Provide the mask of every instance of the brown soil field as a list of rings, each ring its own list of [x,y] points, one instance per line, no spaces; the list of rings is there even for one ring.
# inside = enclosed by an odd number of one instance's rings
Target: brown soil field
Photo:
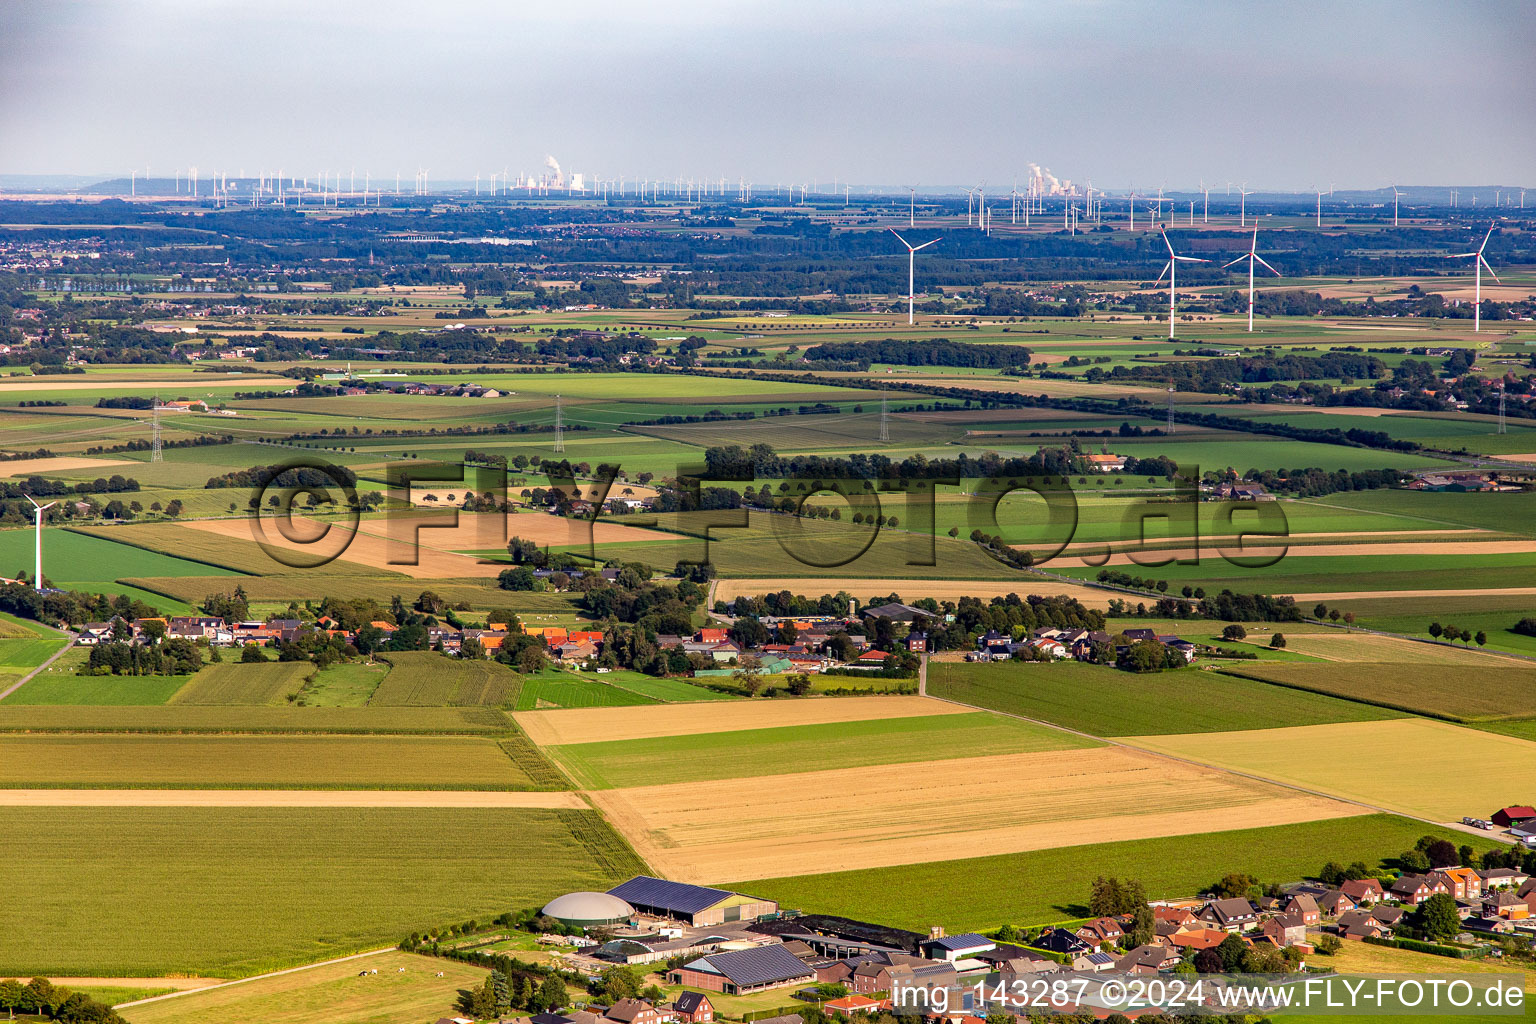
[[[1492,456],[1492,458],[1503,460],[1512,461],[1524,462],[1536,460],[1536,453],[1525,453],[1523,454],[1505,454]]]
[[[0,806],[139,807],[288,807],[300,808],[327,807],[361,808],[367,807],[516,808],[589,809],[578,794],[567,792],[413,791],[226,790],[32,790],[0,789]]]
[[[519,712],[512,715],[536,744],[545,745],[606,741],[882,719],[969,713],[975,708],[916,696],[874,696],[842,698],[819,697],[571,709]]]
[[[18,477],[102,466],[140,466],[144,464],[131,460],[86,458],[82,457],[56,456],[47,458],[17,460],[0,462],[0,476]]]
[[[420,579],[494,577],[507,566],[481,563],[472,557],[439,550],[424,544],[414,553],[416,564],[391,564],[390,558],[407,559],[412,557],[412,548],[402,545],[393,545],[380,535],[358,533],[344,549],[339,561],[397,573]],[[332,523],[334,536],[327,536],[323,543],[308,544],[283,538],[271,523],[264,526],[265,534],[258,534],[252,519],[208,520],[179,524],[183,527],[231,538],[250,541],[263,536],[270,545],[300,552],[307,558],[336,551],[351,532],[341,523]],[[295,530],[306,536],[318,536],[324,524],[296,515],[293,520]],[[293,571],[274,560],[271,572],[280,574]]]
[[[1217,733],[1139,737],[1129,740],[1141,746],[1233,770],[1241,771],[1444,822],[1459,822],[1462,816],[1485,816],[1498,807],[1527,800],[1536,787],[1536,745],[1526,740],[1419,718],[1400,719]],[[1496,766],[1496,770],[1476,770],[1479,765]]]
[[[1022,575],[1013,581],[979,581],[877,578],[819,579],[791,578],[721,579],[716,583],[715,598],[728,601],[738,596],[755,596],[786,590],[811,597],[844,591],[858,597],[896,593],[909,602],[928,596],[939,601],[959,599],[964,596],[975,596],[984,600],[1013,593],[1019,594],[1064,595],[1075,598],[1087,607],[1104,609],[1115,593],[1029,575]]]
[[[1110,748],[961,759],[905,765],[900,772],[884,766],[593,792],[589,796],[660,875],[682,881],[711,883],[972,857],[1099,842],[1208,832],[1357,815],[1361,808],[1133,750]]]
[[[543,513],[523,513],[505,516],[459,512],[457,526],[448,527],[449,516],[433,514],[419,516],[395,515],[382,519],[376,518],[360,521],[358,534],[380,538],[409,537],[413,531],[409,525],[420,520],[419,542],[422,548],[448,553],[473,550],[505,549],[508,537],[517,536],[545,545],[558,546],[584,544],[590,539],[595,544],[680,539],[678,534],[618,524],[610,518],[600,517],[596,522],[586,523]],[[425,526],[442,521],[444,526]]]

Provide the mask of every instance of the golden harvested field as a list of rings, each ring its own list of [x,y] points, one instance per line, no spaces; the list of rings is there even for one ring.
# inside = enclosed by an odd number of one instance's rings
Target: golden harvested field
[[[1348,600],[1368,600],[1390,598],[1475,596],[1522,596],[1536,594],[1536,587],[1480,589],[1397,590],[1311,593],[1290,595],[1300,604],[1315,602],[1329,603]]]
[[[1422,643],[1374,634],[1330,632],[1287,634],[1287,650],[1336,662],[1402,663],[1483,666],[1492,671],[1511,668],[1529,671],[1531,663],[1481,651],[1441,644]]]
[[[1127,740],[1135,745],[1332,794],[1391,810],[1456,823],[1464,816],[1485,817],[1500,806],[1528,802],[1536,787],[1536,744],[1516,738],[1425,719],[1399,719],[1219,733],[1138,737]]]
[[[265,534],[254,533],[257,529],[253,520],[209,520],[179,524],[179,528],[190,529],[227,538],[250,541],[261,535],[271,545],[296,551],[306,558],[335,551],[350,538],[337,562],[403,574],[416,579],[491,577],[498,575],[507,566],[480,563],[475,558],[424,546],[414,549],[407,544],[393,544],[380,535],[360,533],[354,535],[341,522],[331,523],[332,529],[323,542],[310,544],[285,538],[269,523],[264,525]],[[319,536],[326,523],[295,515],[293,525],[304,537]],[[269,558],[272,574],[290,573],[296,570]],[[415,564],[392,564],[391,559],[403,561],[414,559]]]
[[[541,746],[644,738],[894,718],[971,713],[973,708],[923,697],[894,695],[840,698],[798,698],[590,708],[519,712],[512,715],[533,741]]]
[[[530,808],[588,810],[588,806],[576,792],[528,792],[452,790],[142,790],[58,790],[0,789],[0,806],[19,807],[271,807],[294,808]]]
[[[925,862],[1092,843],[1236,829],[1356,815],[1358,807],[1123,748],[1098,748],[1087,751],[1059,751],[907,764],[899,772],[883,766],[591,792],[586,794],[662,876],[690,882],[715,882]]]
[[[1337,953],[1324,961],[1329,968],[1345,974],[1403,974],[1434,975],[1446,970],[1441,958],[1428,953],[1357,942],[1346,942]],[[1525,992],[1536,992],[1536,970],[1509,960],[1456,960],[1452,974],[1515,974],[1523,976]]]
[[[130,460],[90,458],[82,457],[56,456],[55,457],[6,461],[0,462],[0,476],[13,477],[23,477],[35,474],[43,474],[103,466],[115,466],[120,472],[122,466],[138,467],[144,464]]]
[[[455,526],[447,514],[412,516],[398,514],[385,519],[365,519],[357,526],[360,535],[397,540],[403,545],[418,542],[425,551],[429,549],[447,553],[476,550],[504,550],[510,536],[519,536],[542,545],[563,546],[591,542],[601,544],[653,540],[679,539],[677,534],[622,525],[601,517],[595,522],[583,522],[543,513],[524,513],[506,516],[460,512]],[[498,572],[507,566],[496,566]]]
[[[816,595],[845,591],[857,597],[897,593],[908,603],[927,596],[939,601],[956,600],[964,596],[975,596],[984,600],[1013,593],[1019,594],[1064,595],[1076,599],[1086,607],[1104,609],[1115,593],[1033,576],[1026,576],[1013,581],[999,580],[975,581],[878,578],[816,579],[793,578],[721,579],[716,584],[715,599],[729,601],[738,596],[756,596],[787,590],[797,594]]]
[[[133,1024],[308,1024],[319,1020],[331,1024],[375,1024],[386,1021],[422,1021],[439,1019],[451,1013],[459,989],[474,989],[483,984],[487,971],[455,961],[391,951],[376,955],[323,964],[245,982],[132,1005],[120,1011]]]

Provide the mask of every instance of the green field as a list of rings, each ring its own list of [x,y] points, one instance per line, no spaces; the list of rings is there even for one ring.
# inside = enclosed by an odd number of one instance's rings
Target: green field
[[[1510,659],[1489,659],[1488,665],[1462,664],[1342,662],[1319,664],[1244,665],[1227,671],[1292,687],[1456,721],[1472,722],[1536,716],[1536,665],[1528,666]]]
[[[311,662],[270,662],[263,664],[254,664],[227,661],[208,665],[189,677],[189,682],[172,699],[172,703],[198,705],[283,705],[295,699],[306,681],[317,670]]]
[[[0,736],[0,785],[8,788],[329,789],[457,789],[524,790],[546,787],[549,773],[536,783],[493,738],[462,736],[334,736],[108,735],[48,734]]]
[[[1528,586],[1536,567],[1536,551],[1494,554],[1338,555],[1306,556],[1292,554],[1269,566],[1250,568],[1235,565],[1210,550],[1203,553],[1199,564],[1170,564],[1153,567],[1122,566],[1123,570],[1176,584],[1191,583],[1213,592],[1228,588],[1239,593],[1292,594],[1438,589],[1507,588]],[[1081,579],[1094,579],[1100,570],[1087,568],[1057,567],[1047,564],[1045,568]]]
[[[466,706],[481,705],[508,706],[516,702],[523,678],[503,665],[489,660],[469,661],[428,652],[392,652],[382,656],[392,667],[370,699],[369,704],[381,706]]]
[[[357,661],[338,663],[316,672],[303,687],[296,702],[299,706],[359,707],[367,704],[390,669],[388,662],[372,662]]]
[[[7,827],[16,835],[48,836],[48,843],[15,843],[7,856],[8,898],[0,912],[0,976],[156,976],[173,973],[243,976],[392,944],[410,932],[473,918],[487,920],[512,908],[536,907],[556,895],[573,890],[604,890],[644,869],[632,852],[595,812],[536,810],[205,808],[53,808],[7,808]]]
[[[958,758],[1091,747],[1095,743],[1054,729],[987,713],[976,713],[847,722],[555,746],[548,750],[583,788],[598,789],[771,775]]]
[[[618,669],[596,676],[601,682],[666,702],[685,702],[742,699],[741,694],[719,692],[683,679],[654,677],[639,672]]]
[[[38,623],[5,615],[0,617],[0,691],[4,689],[41,665],[68,643],[67,637]]]
[[[950,932],[992,930],[1004,924],[1033,925],[1085,917],[1091,880],[1101,874],[1142,881],[1150,898],[1194,897],[1229,872],[1248,872],[1266,883],[1296,881],[1315,874],[1329,859],[1344,863],[1361,860],[1372,866],[1413,846],[1420,836],[1431,832],[1484,850],[1494,843],[1392,815],[1378,814],[1282,826],[1060,848],[988,857],[752,881],[730,881],[729,888],[777,900],[783,907],[845,916],[923,932],[940,920]]]
[[[111,583],[126,576],[237,575],[231,571],[165,553],[147,550],[69,529],[49,529],[44,536],[44,573],[55,585],[68,589],[117,592]],[[2,530],[0,534],[0,563],[7,573],[14,567],[32,566],[34,538],[32,530]],[[133,530],[137,527],[102,527],[108,537],[112,530]]]
[[[499,710],[488,708],[327,707],[168,704],[163,706],[14,705],[8,700],[0,705],[0,732],[35,731],[92,732],[184,732],[390,734],[459,734],[504,733],[512,728],[511,719]]]
[[[1349,701],[1205,671],[1189,670],[1138,675],[1103,666],[1072,662],[1047,665],[1012,661],[993,663],[929,662],[928,693],[962,703],[1036,719],[1099,736],[1120,736],[1228,731],[1401,717],[1400,713]]]
[[[562,707],[567,708],[621,706],[661,703],[658,699],[615,685],[557,670],[546,670],[538,675],[526,678],[516,701],[515,710],[532,710],[549,707]]]

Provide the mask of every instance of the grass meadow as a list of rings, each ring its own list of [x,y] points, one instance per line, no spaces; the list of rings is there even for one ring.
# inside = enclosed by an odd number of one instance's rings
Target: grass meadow
[[[437,735],[505,733],[512,727],[510,717],[494,708],[326,707],[168,704],[163,706],[17,705],[8,700],[0,705],[0,733],[21,731],[113,733],[162,732],[299,733]]]
[[[526,677],[516,700],[516,710],[522,711],[556,707],[571,708],[626,706],[661,703],[663,700],[620,686],[598,681],[598,677],[586,677],[556,670],[545,670],[537,675]]]
[[[0,910],[0,962],[11,976],[155,976],[176,973],[239,977],[392,944],[410,932],[471,918],[484,920],[513,908],[536,907],[556,895],[573,890],[604,890],[644,869],[634,854],[595,812],[544,810],[214,808],[7,808],[7,827],[17,834],[49,837],[49,842],[17,844],[7,857],[8,896]]]
[[[1009,661],[983,664],[930,661],[928,685],[930,695],[1048,722],[1098,736],[1119,736],[1210,732],[1399,717],[1401,713],[1341,699],[1195,669],[1135,676],[1109,667],[1070,662],[1050,665]]]
[[[582,788],[601,789],[759,776],[1014,753],[1084,748],[1094,743],[1054,729],[986,713],[870,720],[557,746],[547,749]]]

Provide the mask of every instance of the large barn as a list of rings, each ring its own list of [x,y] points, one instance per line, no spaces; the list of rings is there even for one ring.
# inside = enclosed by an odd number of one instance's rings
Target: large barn
[[[640,913],[677,920],[699,927],[709,927],[731,922],[756,920],[760,916],[777,913],[779,905],[773,901],[713,888],[669,881],[648,876],[638,876],[610,890],[609,894],[623,900]]]

